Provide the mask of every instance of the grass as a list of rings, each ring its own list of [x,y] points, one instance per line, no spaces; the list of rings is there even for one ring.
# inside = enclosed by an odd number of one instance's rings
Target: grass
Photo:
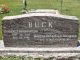
[[[23,57],[17,56],[2,56],[4,57],[0,56],[0,60],[22,60]]]
[[[22,56],[9,56],[11,55],[7,56],[8,55],[4,56],[0,56],[0,60],[43,60],[43,58],[41,57],[34,58],[29,56],[30,57]]]
[[[61,0],[28,0],[27,3],[28,3],[27,8],[28,10],[33,9],[55,9],[59,10],[61,14],[71,15],[76,16],[79,18],[80,21],[80,0],[63,0],[62,12],[61,9]],[[11,9],[10,13],[5,14],[1,14],[0,17],[0,39],[2,39],[2,31],[1,33],[2,29],[1,26],[1,22],[3,17],[9,15],[16,15],[21,14],[21,11],[23,7],[22,0],[0,0],[0,5],[3,4],[4,4],[10,8]],[[79,33],[79,38],[80,36],[80,31]]]

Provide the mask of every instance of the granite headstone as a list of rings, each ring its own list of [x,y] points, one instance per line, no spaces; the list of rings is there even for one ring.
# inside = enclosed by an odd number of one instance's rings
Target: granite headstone
[[[78,26],[79,28],[78,19],[76,17],[72,16],[61,15],[50,13],[26,13],[28,14],[24,14],[15,16],[10,16],[4,17],[2,23],[3,35],[4,45],[7,47],[73,47],[77,46],[78,32]]]

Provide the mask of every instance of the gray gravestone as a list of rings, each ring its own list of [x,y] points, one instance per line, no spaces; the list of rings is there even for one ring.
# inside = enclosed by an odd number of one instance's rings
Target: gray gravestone
[[[77,46],[78,32],[78,26],[79,28],[78,19],[75,17],[62,15],[58,15],[50,13],[29,13],[27,14],[26,14],[15,16],[4,17],[3,22],[2,20],[3,35],[4,45],[7,47],[72,47]]]

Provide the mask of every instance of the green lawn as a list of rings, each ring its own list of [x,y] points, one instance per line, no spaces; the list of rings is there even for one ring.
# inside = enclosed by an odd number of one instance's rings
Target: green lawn
[[[27,3],[28,3],[27,8],[28,10],[33,9],[45,9],[43,8],[48,9],[56,9],[60,11],[62,15],[63,14],[76,16],[79,18],[80,21],[80,0],[63,0],[63,4],[62,13],[61,10],[61,0],[28,0]],[[0,0],[0,5],[3,4],[4,4],[10,8],[11,9],[10,13],[5,14],[1,14],[0,17],[0,39],[2,39],[1,36],[2,38],[2,34],[1,30],[2,32],[1,24],[2,18],[7,15],[16,15],[21,14],[21,11],[23,7],[22,0]],[[79,36],[80,38],[80,34],[79,32]]]
[[[0,56],[0,60],[21,60],[25,57],[20,56]]]

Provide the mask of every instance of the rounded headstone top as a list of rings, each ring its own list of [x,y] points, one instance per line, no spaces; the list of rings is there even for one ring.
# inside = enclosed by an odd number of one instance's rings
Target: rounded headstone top
[[[49,16],[62,18],[67,19],[77,20],[79,19],[75,16],[71,16],[65,15],[60,14],[58,10],[54,10],[50,9],[52,10],[46,9],[36,9],[38,10],[33,10],[26,12],[26,14],[17,15],[13,16],[6,16],[2,19],[5,20],[7,20],[14,19],[27,17],[38,16]]]

